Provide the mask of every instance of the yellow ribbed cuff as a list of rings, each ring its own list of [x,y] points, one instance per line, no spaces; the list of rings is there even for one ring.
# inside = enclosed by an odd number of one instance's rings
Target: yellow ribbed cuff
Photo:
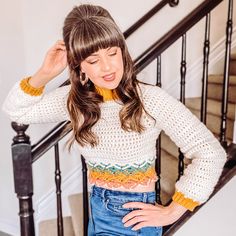
[[[29,79],[32,77],[28,77],[26,78],[21,80],[20,84],[20,88],[26,93],[32,96],[38,96],[42,94],[44,89],[44,86],[39,88],[32,87],[29,83]]]
[[[191,211],[193,211],[195,207],[196,207],[201,204],[200,203],[193,200],[189,198],[187,198],[180,192],[175,192],[175,193],[172,198],[173,201],[181,205]]]

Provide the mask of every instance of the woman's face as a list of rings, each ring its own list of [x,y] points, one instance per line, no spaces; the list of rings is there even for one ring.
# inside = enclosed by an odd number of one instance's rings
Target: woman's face
[[[111,47],[104,49],[100,49],[96,52],[87,57],[84,61],[81,62],[81,71],[86,74],[89,79],[98,87],[108,89],[115,89],[119,84],[123,76],[124,70],[122,55],[122,53],[120,47]]]

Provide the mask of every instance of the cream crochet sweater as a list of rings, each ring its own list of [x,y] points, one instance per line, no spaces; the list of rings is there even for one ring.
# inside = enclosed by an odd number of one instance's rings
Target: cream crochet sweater
[[[93,128],[93,132],[99,137],[99,144],[93,148],[89,146],[80,147],[81,154],[85,156],[89,170],[89,179],[91,183],[101,186],[133,188],[139,184],[145,185],[151,181],[156,181],[157,179],[154,167],[155,163],[156,153],[155,146],[156,140],[162,130],[172,139],[181,150],[187,158],[192,159],[192,163],[187,167],[184,174],[176,184],[177,202],[183,201],[183,198],[192,199],[197,205],[206,201],[216,185],[226,159],[226,153],[218,141],[208,129],[182,104],[170,96],[162,89],[155,86],[140,84],[142,101],[146,110],[156,121],[145,115],[143,115],[142,121],[147,129],[142,133],[130,132],[124,131],[121,127],[119,117],[119,112],[122,106],[114,101],[108,101],[104,102],[100,105],[101,111],[101,119],[97,122]],[[69,116],[66,106],[67,98],[70,86],[61,87],[51,92],[42,94],[37,96],[33,96],[24,92],[17,83],[10,92],[3,105],[3,110],[9,115],[11,119],[20,123],[29,124],[34,123],[57,122],[69,120]],[[188,208],[187,204],[181,203]]]

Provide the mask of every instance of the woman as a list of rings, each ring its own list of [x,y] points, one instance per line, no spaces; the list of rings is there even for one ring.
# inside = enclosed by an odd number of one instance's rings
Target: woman
[[[76,141],[79,145],[81,154],[85,157],[89,171],[89,181],[93,185],[90,197],[91,211],[88,235],[162,235],[162,226],[173,223],[188,210],[192,210],[207,200],[217,182],[226,159],[226,154],[217,140],[197,118],[179,102],[157,87],[140,83],[136,78],[132,61],[127,48],[123,35],[108,12],[99,6],[81,5],[72,10],[65,19],[63,31],[63,41],[59,41],[49,50],[41,67],[34,75],[18,82],[10,92],[2,108],[10,115],[11,119],[20,123],[30,123],[57,122],[70,119],[73,132],[69,147]],[[155,142],[162,129],[180,148],[186,157],[192,160],[185,173],[176,184],[176,191],[169,206],[160,206],[155,203],[155,183],[157,179],[155,171]],[[63,71],[68,65],[71,84],[46,94],[44,92],[45,85]]]

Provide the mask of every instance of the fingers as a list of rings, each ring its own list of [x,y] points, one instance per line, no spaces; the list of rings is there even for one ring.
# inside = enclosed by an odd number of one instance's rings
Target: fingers
[[[125,223],[131,219],[138,216],[142,216],[143,214],[143,210],[135,210],[131,212],[124,217],[123,216],[122,222]]]
[[[65,44],[63,40],[58,40],[49,50],[48,52],[50,53],[51,52],[59,51],[59,50],[63,51],[67,51],[66,50]]]
[[[141,216],[137,216],[131,219],[126,222],[125,222],[124,226],[127,227],[134,225],[138,223],[148,221],[149,217],[147,215],[143,215]]]
[[[142,222],[134,226],[134,227],[131,229],[135,231],[140,229],[144,227],[150,227],[149,223],[147,222],[149,221],[146,221]]]
[[[66,49],[64,41],[60,40],[58,40],[55,45],[55,49],[60,50],[66,51]]]

